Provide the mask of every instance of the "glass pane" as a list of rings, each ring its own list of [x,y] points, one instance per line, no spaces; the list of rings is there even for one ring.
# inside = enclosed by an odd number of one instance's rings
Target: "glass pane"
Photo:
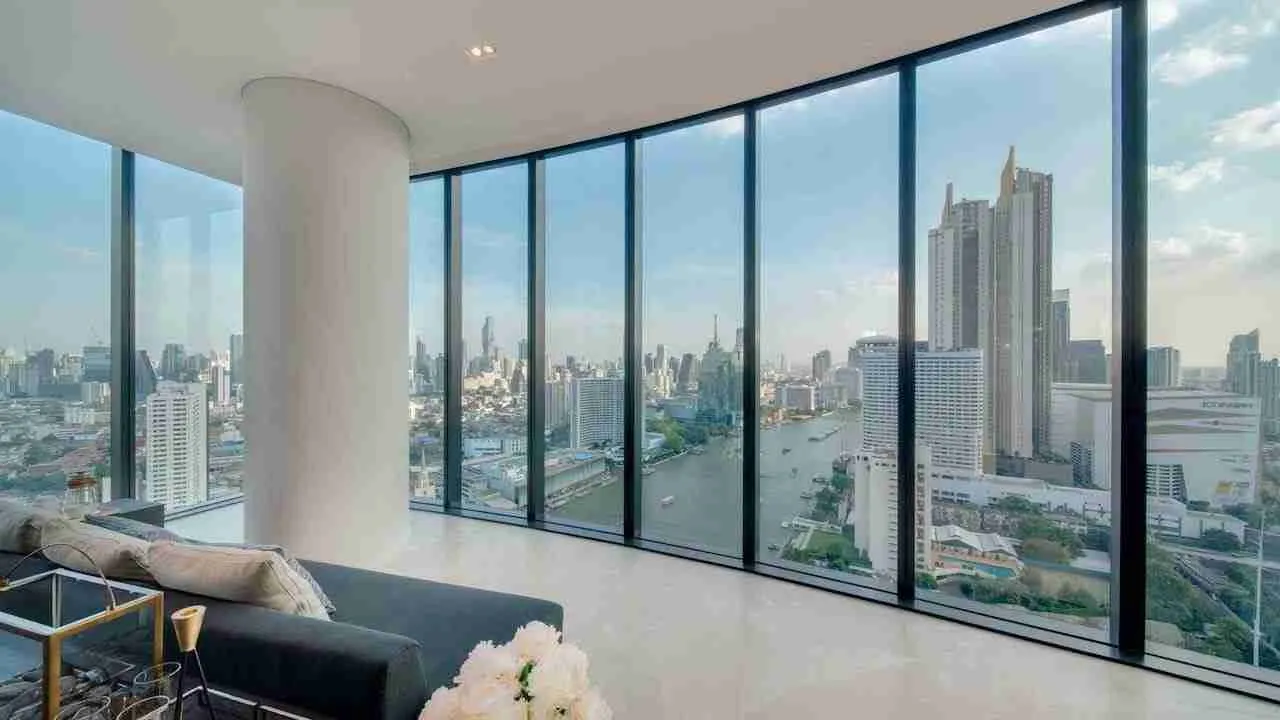
[[[640,143],[640,189],[643,315],[642,345],[645,353],[662,354],[673,380],[665,387],[651,386],[645,397],[642,537],[733,556],[741,555],[741,476],[743,269],[743,120],[737,115],[644,138]]]
[[[462,393],[463,501],[468,506],[518,515],[526,506],[527,385],[526,381],[527,267],[527,165],[520,163],[464,175],[462,179],[462,299],[463,349],[467,361]]]
[[[108,146],[11,114],[0,112],[0,245],[5,256],[0,262],[0,355],[0,495],[31,499],[44,495],[55,506],[62,496],[69,476],[87,472],[100,478],[105,497],[110,495],[109,451],[111,350],[110,345],[110,241],[111,151]]]
[[[625,284],[624,147],[617,144],[548,159],[545,164],[546,214],[546,378],[545,407],[547,447],[546,470],[546,512],[552,518],[620,531],[623,511],[622,474],[623,435]]]
[[[445,315],[445,250],[443,204],[444,182],[440,178],[411,183],[409,229],[410,263],[409,271],[410,327],[409,489],[411,499],[439,503],[443,496],[443,440],[446,343],[444,327]]]
[[[896,573],[896,479],[893,424],[896,413],[896,383],[889,373],[868,374],[877,358],[896,364],[898,288],[897,173],[898,77],[892,74],[769,107],[759,113],[760,252],[761,268],[760,558],[848,579],[893,583]],[[857,482],[873,466],[880,475],[867,482]],[[881,426],[890,432],[869,436],[867,430]]]
[[[1148,498],[1148,638],[1154,651],[1280,683],[1280,439],[1280,325],[1276,313],[1280,215],[1275,202],[1280,193],[1280,111],[1274,78],[1280,69],[1280,5],[1242,0],[1222,0],[1212,3],[1180,4],[1177,13],[1151,14],[1149,95],[1148,405],[1146,485]]]
[[[920,67],[917,223],[917,329],[922,342],[916,361],[917,488],[921,503],[916,549],[919,582],[929,599],[981,606],[974,609],[1104,640],[1109,616],[1109,438],[1107,416],[1111,387],[1085,370],[1102,366],[1110,333],[1112,214],[1112,11],[1103,13],[936,61]]]
[[[244,435],[243,236],[242,192],[239,187],[143,156],[136,156],[136,195],[135,302],[137,356],[134,363],[135,400],[137,409],[136,473],[142,498],[164,504],[169,511],[242,492],[245,441]]]

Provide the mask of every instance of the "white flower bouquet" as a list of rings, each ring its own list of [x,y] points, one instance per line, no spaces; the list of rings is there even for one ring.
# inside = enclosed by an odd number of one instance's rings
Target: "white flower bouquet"
[[[612,711],[588,679],[588,658],[577,646],[561,643],[561,634],[555,628],[540,622],[533,622],[520,628],[508,644],[497,646],[486,640],[473,649],[454,680],[454,687],[441,687],[434,692],[421,713],[419,720],[612,720]]]

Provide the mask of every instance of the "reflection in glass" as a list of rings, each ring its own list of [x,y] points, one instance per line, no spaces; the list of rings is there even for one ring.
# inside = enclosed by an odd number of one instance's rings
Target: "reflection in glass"
[[[917,314],[916,397],[918,583],[930,599],[985,604],[983,610],[1102,639],[1109,621],[1110,449],[1108,378],[1096,374],[1110,338],[1112,203],[1111,11],[922,65],[918,78]]]
[[[1147,594],[1149,651],[1274,682],[1280,681],[1280,415],[1280,326],[1277,322],[1277,264],[1280,180],[1275,125],[1280,113],[1273,80],[1280,67],[1280,41],[1272,30],[1280,20],[1280,8],[1271,3],[1226,0],[1183,6],[1175,17],[1153,18],[1150,36],[1149,114],[1147,463],[1145,480],[1148,498]]]
[[[443,213],[444,181],[438,178],[411,183],[409,205],[410,390],[409,425],[409,486],[411,499],[439,503],[442,499],[443,488],[444,394],[446,386],[444,312],[445,247]]]
[[[139,497],[164,504],[167,512],[241,492],[245,445],[243,433],[245,373],[242,302],[243,294],[242,192],[239,187],[139,155],[136,162],[135,314],[138,352],[133,364],[137,414],[136,470]]]
[[[0,495],[32,499],[44,495],[55,509],[70,476],[85,472],[96,477],[110,494],[109,456],[111,349],[109,340],[111,151],[108,146],[11,114],[0,112],[0,249],[0,375]]]
[[[743,322],[743,117],[733,116],[648,137],[639,142],[642,238],[643,353],[652,355],[653,381],[646,384],[644,404],[642,537],[737,557],[741,552],[742,463],[741,456]]]
[[[545,402],[547,450],[546,465],[546,511],[549,517],[620,531],[623,508],[622,484],[624,407],[624,320],[625,316],[624,235],[624,146],[617,144],[546,159],[546,379]]]
[[[464,505],[519,515],[527,505],[526,451],[527,439],[527,169],[524,162],[466,174],[462,179],[462,302],[463,347],[465,362],[462,399],[462,489]]]
[[[896,421],[898,77],[889,75],[775,105],[760,111],[758,125],[761,281],[760,556],[767,561],[857,580],[891,583],[896,573]]]

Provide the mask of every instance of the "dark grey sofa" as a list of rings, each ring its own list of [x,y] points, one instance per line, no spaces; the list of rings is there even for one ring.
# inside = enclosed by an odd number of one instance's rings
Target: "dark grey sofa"
[[[211,685],[314,717],[404,720],[415,718],[433,689],[449,684],[472,647],[481,640],[507,641],[520,625],[537,620],[563,628],[562,606],[548,601],[315,562],[302,561],[333,601],[338,613],[328,622],[166,589],[165,611],[200,603],[208,608],[199,648]],[[45,560],[32,558],[16,575],[24,576],[52,567]],[[8,568],[19,556],[0,552],[0,571]],[[166,640],[167,653],[177,656],[171,625]]]

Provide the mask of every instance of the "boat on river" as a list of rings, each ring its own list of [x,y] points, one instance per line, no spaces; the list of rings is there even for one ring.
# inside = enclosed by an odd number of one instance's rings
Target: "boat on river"
[[[667,507],[675,503],[675,496],[667,496],[661,499],[661,506]]]

